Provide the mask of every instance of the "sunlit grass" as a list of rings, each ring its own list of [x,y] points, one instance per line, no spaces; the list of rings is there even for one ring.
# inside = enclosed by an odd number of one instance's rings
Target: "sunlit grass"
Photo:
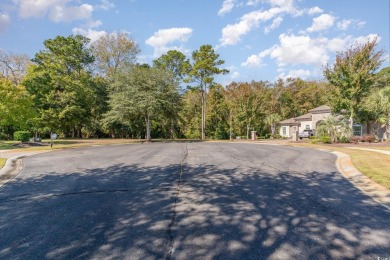
[[[0,169],[3,167],[6,161],[6,159],[5,158],[1,158],[0,156]]]

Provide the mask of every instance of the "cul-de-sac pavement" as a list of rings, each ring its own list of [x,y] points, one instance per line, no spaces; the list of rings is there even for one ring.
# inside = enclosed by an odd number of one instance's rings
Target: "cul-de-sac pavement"
[[[237,143],[156,143],[119,145],[73,149],[33,155],[24,159],[22,171],[13,179],[0,188],[0,259],[347,259],[376,259],[390,256],[390,211],[364,194],[339,173],[335,165],[336,156],[330,153],[303,148]]]

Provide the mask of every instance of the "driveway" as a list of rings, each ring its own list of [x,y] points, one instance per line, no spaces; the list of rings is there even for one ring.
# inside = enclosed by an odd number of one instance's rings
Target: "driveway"
[[[369,258],[388,257],[390,253],[390,212],[353,187],[336,169],[334,154],[300,148],[251,144],[219,143],[152,143],[109,146],[60,151],[36,155],[24,159],[24,168],[18,176],[0,189],[0,259],[34,259],[38,258],[59,259],[125,259],[300,259]]]

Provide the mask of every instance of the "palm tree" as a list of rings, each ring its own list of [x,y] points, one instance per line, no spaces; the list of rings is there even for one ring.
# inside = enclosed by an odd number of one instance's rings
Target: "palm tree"
[[[350,127],[349,126],[348,122],[343,116],[339,115],[330,115],[322,122],[317,126],[316,131],[316,136],[319,137],[325,136],[329,136],[332,142],[341,141],[342,139],[346,139],[350,137],[352,133],[352,131]]]
[[[376,120],[376,122],[382,125],[386,126],[386,131],[383,137],[386,141],[390,139],[390,86],[387,86],[378,91],[373,92],[366,100],[365,105],[364,103],[364,108],[373,114]]]

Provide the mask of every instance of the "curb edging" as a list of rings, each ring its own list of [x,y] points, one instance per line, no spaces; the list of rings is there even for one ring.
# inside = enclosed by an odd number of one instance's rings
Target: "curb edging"
[[[389,210],[390,210],[390,191],[386,188],[382,186],[375,182],[365,175],[356,169],[352,163],[350,156],[344,153],[336,151],[332,151],[331,153],[337,156],[337,159],[335,163],[338,170],[349,181],[357,188],[377,202]]]

